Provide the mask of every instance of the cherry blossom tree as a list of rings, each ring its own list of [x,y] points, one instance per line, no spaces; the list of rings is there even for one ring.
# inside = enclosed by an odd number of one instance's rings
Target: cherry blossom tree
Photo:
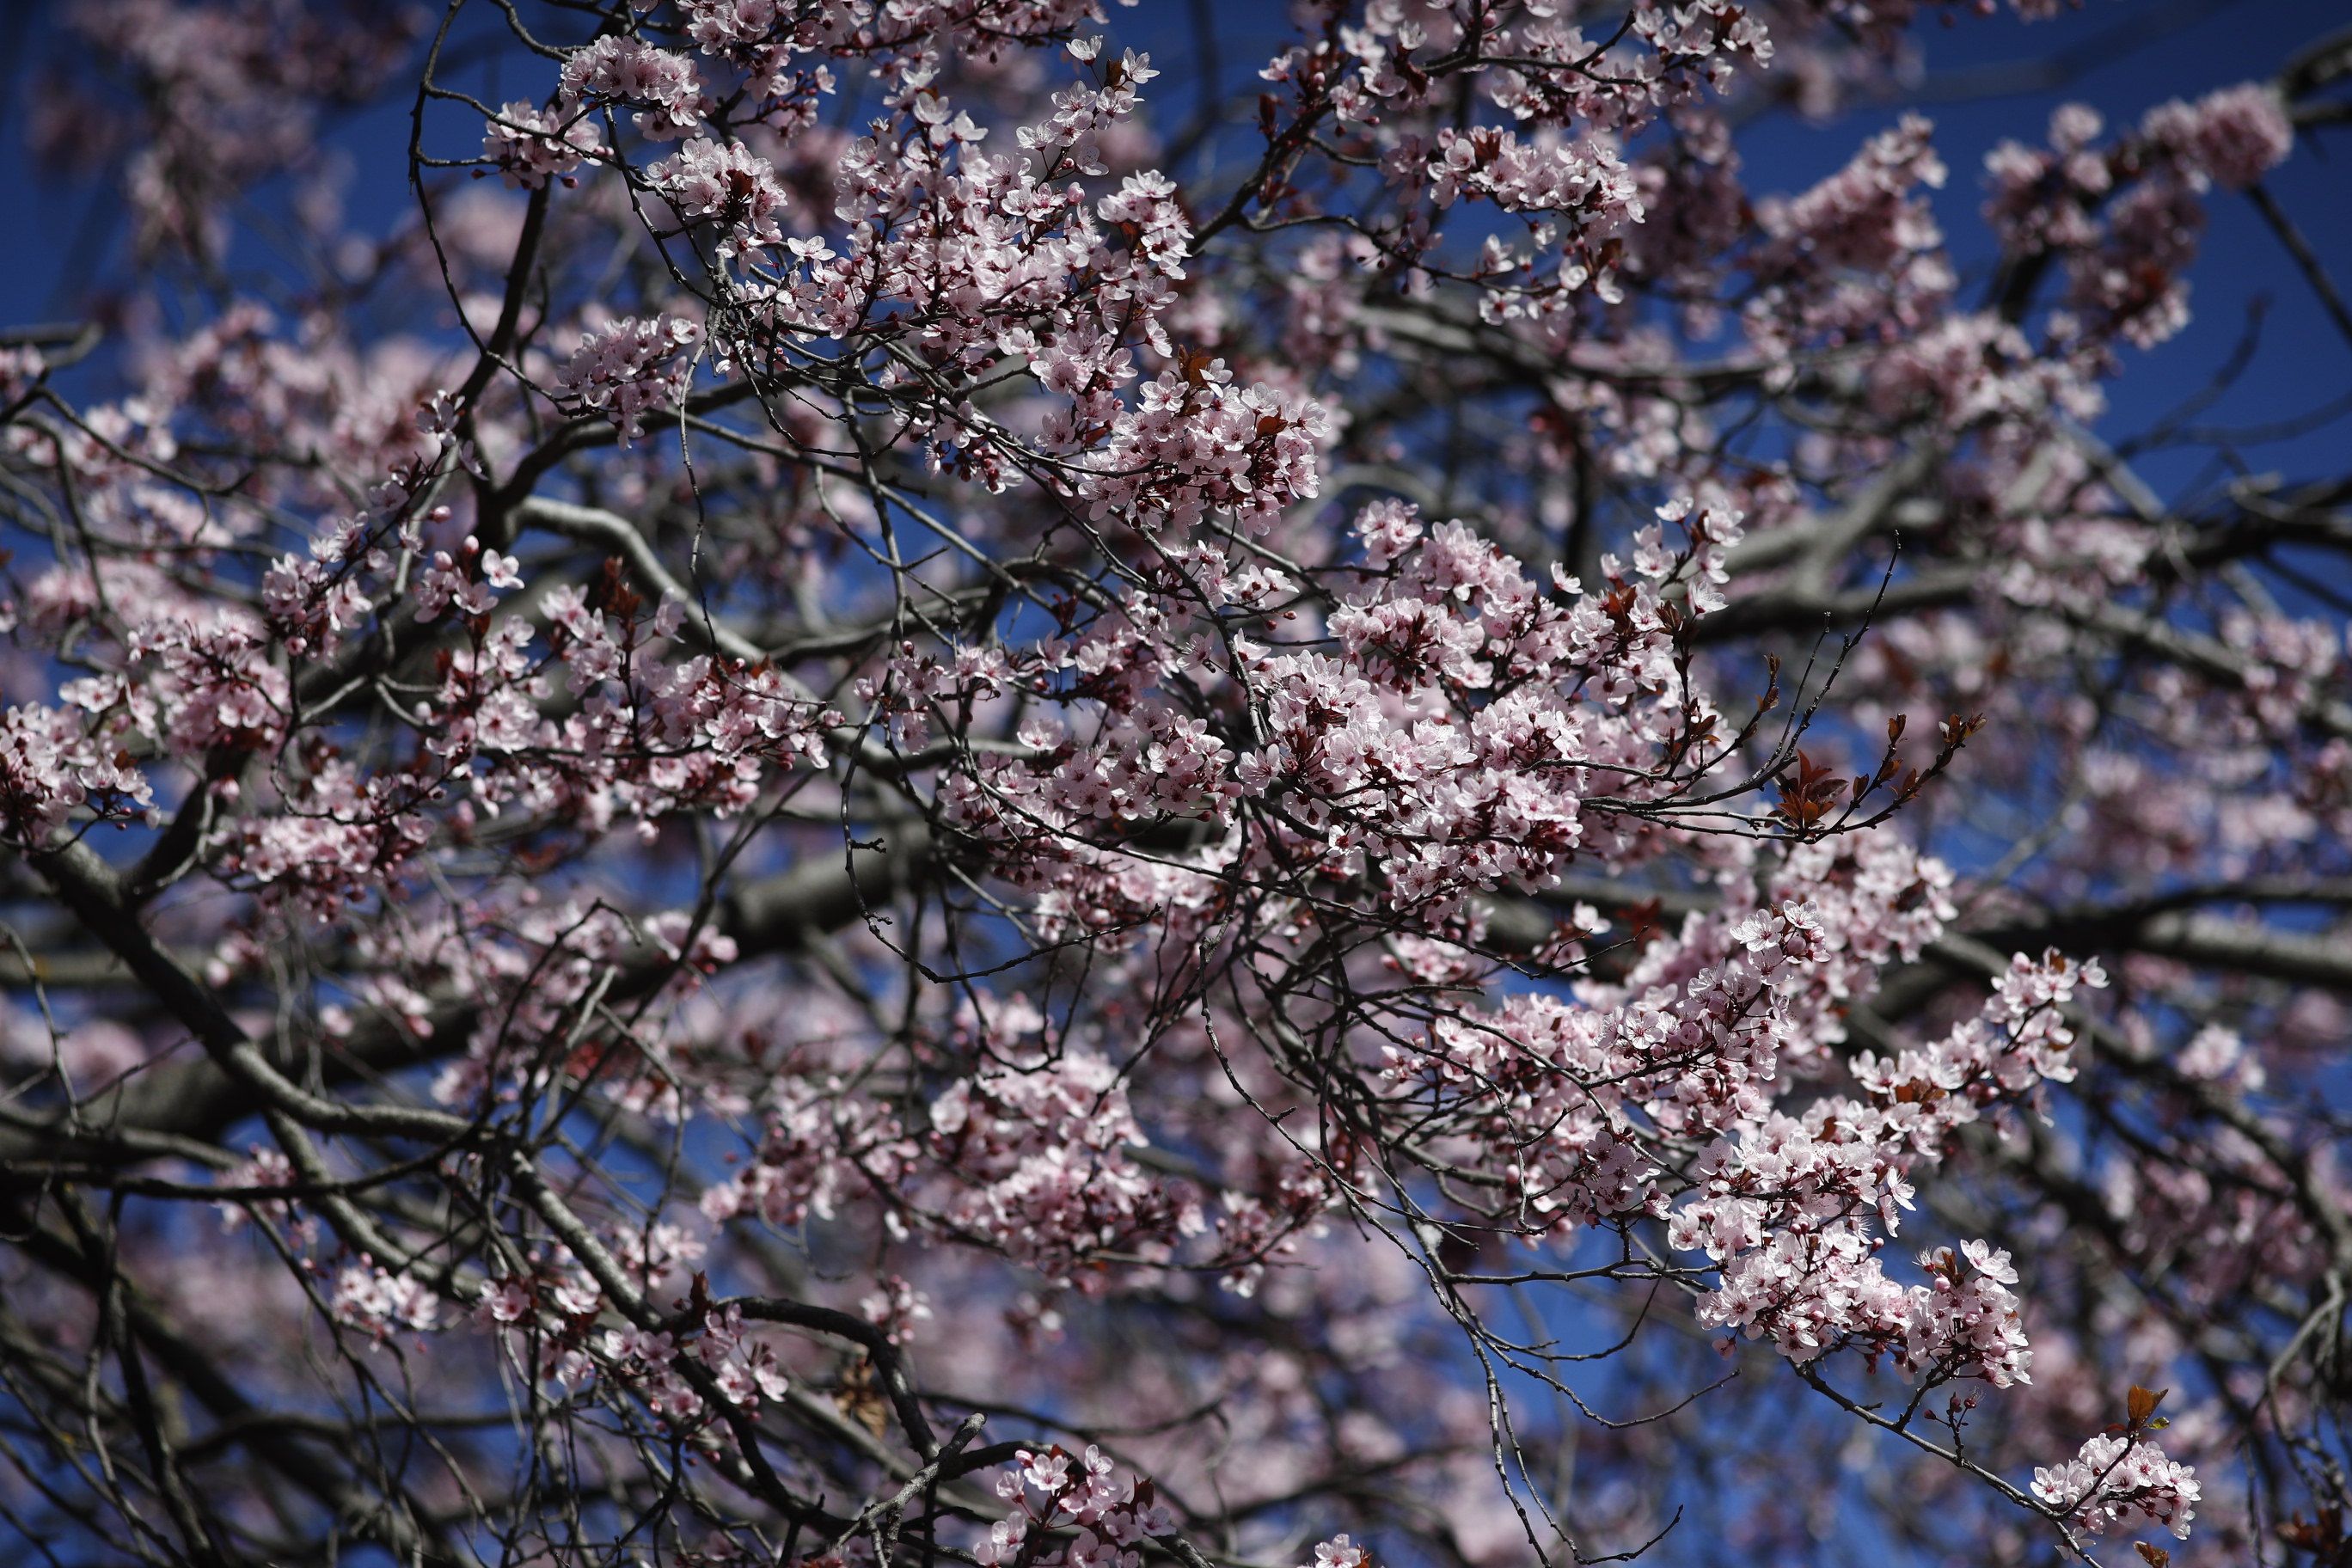
[[[2210,215],[2250,213],[2298,271],[2337,382],[2352,324],[2325,255],[2270,186],[2352,122],[2352,37],[2278,39],[2278,71],[2103,119],[2074,104],[1959,167],[1911,101],[1956,8],[1896,0],[1297,0],[1277,52],[1236,62],[1229,7],[1145,0],[69,0],[40,24],[39,155],[123,195],[121,258],[87,320],[0,331],[0,1537],[22,1563],[774,1564],[781,1568],[1464,1568],[1571,1562],[2347,1563],[2347,1001],[2352,1001],[2352,478],[2243,461],[2230,368],[2151,425],[2107,410],[2188,315]],[[1741,150],[1791,116],[1830,125],[1843,164],[1809,184],[1751,173]],[[351,148],[378,173],[367,211],[335,194]]]

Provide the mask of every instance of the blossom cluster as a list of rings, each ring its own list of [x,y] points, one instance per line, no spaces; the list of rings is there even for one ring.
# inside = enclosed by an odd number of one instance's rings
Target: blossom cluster
[[[1140,1568],[1142,1545],[1175,1531],[1174,1515],[1156,1499],[1152,1484],[1124,1469],[1092,1443],[1076,1455],[1058,1446],[1017,1453],[1015,1463],[998,1474],[995,1493],[1016,1508],[991,1526],[988,1536],[972,1549],[982,1568]]]
[[[68,710],[33,705],[11,706],[0,719],[0,826],[10,843],[21,848],[44,847],[78,810],[88,809],[100,819],[136,820],[148,810],[154,796],[148,780],[127,755],[89,732],[83,721]]]
[[[700,108],[700,85],[691,59],[630,37],[607,34],[570,55],[562,68],[559,101],[562,106],[606,101],[643,105],[635,116],[636,128],[652,139],[676,139],[697,127]]]
[[[1108,1061],[1072,1047],[1053,1057],[1028,1049],[950,1087],[930,1105],[931,1151],[964,1189],[949,1201],[948,1216],[960,1230],[983,1237],[1054,1280],[1065,1277],[1077,1260],[1107,1253],[1165,1252],[1170,1241],[1202,1228],[1195,1197],[1136,1165],[1126,1152],[1145,1143],[1116,1071]]]
[[[710,1308],[684,1331],[614,1329],[604,1335],[601,1348],[606,1369],[645,1400],[649,1408],[676,1426],[687,1424],[704,1413],[704,1401],[686,1374],[684,1363],[707,1370],[719,1394],[730,1405],[753,1413],[761,1399],[781,1399],[790,1385],[772,1345],[748,1336],[740,1305]]]
[[[593,117],[581,107],[559,105],[541,109],[525,100],[506,102],[488,124],[483,142],[483,156],[510,187],[538,190],[555,179],[570,180],[583,163],[604,154],[601,130]]]
[[[1954,1133],[1990,1105],[2008,1105],[2072,1074],[2067,1054],[2074,1037],[2061,1016],[2076,986],[2105,984],[2096,966],[2073,963],[2053,951],[2038,963],[2018,955],[1979,1018],[1965,1022],[1934,1046],[1889,1067],[1864,1054],[1853,1073],[1869,1098],[1824,1097],[1796,1117],[1774,1110],[1734,1140],[1714,1145],[1698,1163],[1699,1192],[1674,1213],[1674,1244],[1705,1250],[1723,1269],[1720,1288],[1701,1304],[1701,1321],[1770,1339],[1784,1355],[1803,1363],[1844,1345],[1887,1356],[1904,1372],[1931,1379],[1974,1376],[2001,1387],[2026,1380],[2032,1359],[2010,1287],[2018,1281],[2007,1254],[1978,1242],[1922,1257],[1927,1284],[1900,1287],[1884,1274],[1874,1222],[1891,1237],[1914,1196],[1913,1173],[1941,1158]]]
[[[2242,189],[2284,158],[2293,145],[2293,130],[2273,89],[2249,84],[2214,92],[2192,103],[2176,100],[2149,110],[2137,132],[2101,148],[2102,118],[2084,105],[2066,104],[2053,114],[2046,152],[2007,141],[1987,158],[1991,188],[1986,213],[2013,255],[2062,259],[2071,281],[2062,329],[2093,345],[2116,336],[2145,349],[2175,335],[2188,320],[2186,268],[2195,257],[2205,223],[2200,198],[2209,183]]]
[[[646,415],[682,408],[693,376],[691,363],[677,357],[694,348],[702,338],[698,326],[688,321],[665,316],[648,320],[625,318],[583,334],[581,345],[556,373],[557,400],[567,408],[601,414],[614,424],[625,444],[643,437]]]
[[[772,164],[739,144],[698,136],[687,141],[674,155],[648,168],[647,178],[680,217],[689,223],[710,221],[719,229],[715,249],[722,258],[781,241],[779,216],[787,197],[773,177]]]
[[[425,1284],[405,1274],[393,1273],[366,1258],[340,1271],[332,1295],[332,1307],[338,1321],[368,1331],[379,1344],[402,1329],[423,1331],[437,1326],[439,1300]]]
[[[2201,1493],[2193,1468],[2172,1461],[2154,1441],[2103,1432],[2085,1440],[2076,1457],[2057,1466],[2036,1468],[2032,1484],[2033,1496],[2090,1533],[2126,1532],[2151,1527],[2168,1530],[2177,1538],[2187,1540]]]

